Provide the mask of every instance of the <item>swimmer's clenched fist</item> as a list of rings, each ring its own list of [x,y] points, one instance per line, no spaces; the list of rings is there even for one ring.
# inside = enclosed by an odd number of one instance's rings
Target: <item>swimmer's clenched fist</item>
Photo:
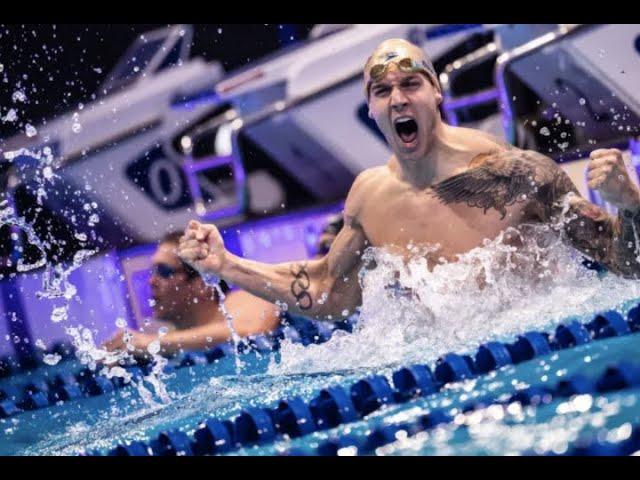
[[[222,237],[216,226],[211,224],[203,224],[197,221],[190,221],[178,246],[178,254],[181,259],[198,271],[203,274],[219,274],[222,268],[226,253]]]
[[[590,155],[590,159],[587,168],[587,175],[588,185],[591,189],[599,191],[604,200],[620,208],[631,210],[637,210],[640,206],[640,193],[630,177],[624,162],[621,151],[617,149],[600,149],[593,151]]]

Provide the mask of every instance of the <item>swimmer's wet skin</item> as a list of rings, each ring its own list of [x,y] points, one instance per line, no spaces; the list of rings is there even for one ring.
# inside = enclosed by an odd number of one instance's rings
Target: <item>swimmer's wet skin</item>
[[[441,245],[438,256],[450,261],[508,230],[531,224],[546,224],[579,252],[600,263],[615,274],[636,279],[640,273],[636,232],[640,219],[640,194],[627,173],[620,151],[612,149],[592,151],[588,169],[589,186],[620,211],[616,219],[582,198],[566,173],[551,159],[541,154],[511,147],[480,131],[446,125],[438,114],[442,94],[429,60],[421,49],[403,40],[387,40],[377,47],[367,62],[364,75],[370,117],[374,119],[394,153],[386,165],[361,172],[352,187],[344,204],[345,225],[326,256],[318,260],[269,265],[237,257],[226,250],[217,227],[191,221],[180,242],[179,255],[203,274],[218,276],[271,302],[285,302],[293,312],[316,318],[336,319],[352,312],[362,303],[357,276],[363,265],[362,254],[369,247],[389,248],[407,259],[411,257],[410,245]]]

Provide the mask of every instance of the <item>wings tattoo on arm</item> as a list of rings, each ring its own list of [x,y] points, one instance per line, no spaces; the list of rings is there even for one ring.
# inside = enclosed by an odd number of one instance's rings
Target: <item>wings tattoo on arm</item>
[[[470,165],[470,169],[465,172],[448,178],[432,187],[433,192],[439,200],[445,204],[463,202],[471,207],[482,208],[485,213],[492,208],[497,210],[502,216],[502,220],[506,215],[506,207],[516,203],[526,201],[534,191],[537,183],[537,173],[532,163],[525,158],[520,158],[510,153],[504,153],[480,155],[474,159]]]
[[[498,210],[504,219],[507,212],[506,207],[520,202],[525,203],[527,209],[537,221],[550,224],[563,232],[567,241],[575,248],[588,257],[600,263],[616,274],[629,278],[640,278],[640,243],[637,236],[640,231],[640,211],[631,212],[622,209],[615,218],[581,197],[571,179],[552,159],[536,152],[511,148],[478,156],[471,162],[469,170],[449,178],[432,187],[433,194],[444,204],[464,202],[470,207],[481,208],[485,213],[490,209]]]

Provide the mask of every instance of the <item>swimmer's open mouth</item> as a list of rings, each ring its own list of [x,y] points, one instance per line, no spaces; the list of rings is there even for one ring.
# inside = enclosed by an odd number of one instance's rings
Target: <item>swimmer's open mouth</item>
[[[407,143],[411,143],[417,138],[418,128],[417,122],[413,119],[408,117],[403,117],[395,120],[394,125],[396,132],[403,142]]]

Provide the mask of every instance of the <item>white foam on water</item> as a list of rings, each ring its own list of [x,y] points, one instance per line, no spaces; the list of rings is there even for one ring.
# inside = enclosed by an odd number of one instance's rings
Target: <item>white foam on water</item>
[[[407,260],[380,248],[370,248],[365,254],[367,263],[375,268],[363,268],[360,275],[363,297],[360,320],[353,334],[337,331],[327,343],[305,347],[286,341],[282,343],[280,363],[271,360],[269,374],[307,373],[358,368],[374,368],[389,365],[432,362],[439,356],[449,352],[470,353],[487,340],[512,339],[516,335],[532,329],[548,329],[571,316],[591,315],[598,311],[621,308],[625,301],[640,297],[639,281],[623,279],[612,274],[601,276],[581,265],[582,256],[563,242],[559,234],[548,226],[522,225],[519,230],[513,229],[460,256],[457,262],[436,261],[438,246],[414,247],[412,256]],[[507,235],[520,240],[522,246],[516,247]]]

